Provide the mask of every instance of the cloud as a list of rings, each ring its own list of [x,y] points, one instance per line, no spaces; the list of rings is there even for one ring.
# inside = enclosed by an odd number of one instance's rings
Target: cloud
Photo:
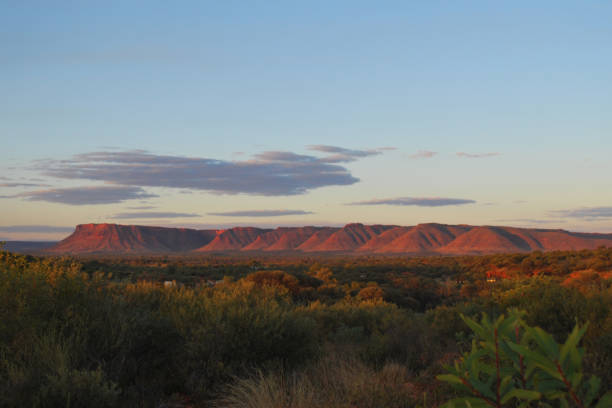
[[[437,152],[425,150],[421,150],[416,153],[408,156],[409,158],[414,159],[431,158],[438,154]]]
[[[157,221],[154,226],[161,226],[171,228],[187,228],[204,230],[208,229],[209,230],[227,229],[237,227],[245,227],[245,221],[239,221],[237,218],[236,221],[220,221],[212,223],[167,222],[163,223]],[[267,229],[275,229],[281,227],[295,227],[299,228],[304,226],[304,222],[286,221],[279,219],[266,220],[264,217],[259,220],[251,219],[248,223],[248,227],[253,227]],[[326,220],[309,221],[309,226],[328,227],[340,228],[347,224],[345,222],[341,222]]]
[[[379,155],[384,151],[389,150],[393,150],[396,148],[390,147],[385,147],[373,149],[360,150],[356,149],[348,149],[340,147],[327,145],[311,145],[307,146],[308,150],[329,153],[332,155],[319,159],[321,162],[328,163],[341,163],[351,162],[364,157]]]
[[[74,205],[110,204],[122,202],[127,200],[157,197],[157,195],[148,193],[139,187],[121,186],[96,186],[94,187],[84,187],[42,190],[21,193],[14,196],[24,198],[30,201],[42,201]]]
[[[518,219],[501,219],[496,221],[501,222],[516,223],[529,224],[557,224],[565,222],[561,220],[538,219],[523,218],[520,218]]]
[[[410,197],[397,197],[399,198],[376,199],[350,203],[347,205],[385,205],[408,206],[434,207],[460,205],[471,204],[476,203],[476,201],[468,199],[445,198],[435,197],[428,198]]]
[[[168,212],[128,212],[124,213],[120,213],[116,214],[111,218],[116,219],[142,219],[165,218],[183,218],[200,217],[199,214],[188,213]]]
[[[318,160],[312,156],[306,155],[297,154],[292,152],[280,151],[267,151],[257,154],[254,156],[256,160],[264,163],[285,162],[299,162],[306,163],[316,161]]]
[[[14,233],[70,233],[74,231],[74,226],[60,226],[38,225],[13,225],[11,226],[0,226],[0,232],[7,233],[7,232]]]
[[[142,206],[135,206],[127,207],[127,209],[132,210],[147,210],[157,208],[154,206],[148,205],[144,205]]]
[[[477,153],[458,152],[455,154],[459,157],[468,158],[486,158],[491,157],[498,156],[502,153],[497,152]]]
[[[310,155],[302,155],[290,152],[269,151],[255,155],[252,159],[243,161],[229,161],[206,158],[200,158],[151,154],[144,150],[118,152],[94,152],[77,155],[68,160],[38,163],[36,168],[48,176],[66,179],[80,179],[100,181],[120,185],[176,188],[202,190],[218,194],[246,194],[272,196],[294,195],[303,194],[312,189],[337,185],[350,185],[360,181],[344,167]]]
[[[220,216],[241,217],[271,217],[293,215],[303,215],[314,214],[313,212],[300,210],[248,210],[246,211],[241,211],[219,212],[208,213],[208,215]]]
[[[4,183],[0,184],[0,187],[5,187],[9,188],[18,187],[47,187],[50,185],[46,184],[24,183],[19,183],[14,182],[10,183]]]
[[[561,217],[574,218],[589,220],[612,219],[612,207],[583,207],[583,208],[564,210],[551,211],[551,214]]]

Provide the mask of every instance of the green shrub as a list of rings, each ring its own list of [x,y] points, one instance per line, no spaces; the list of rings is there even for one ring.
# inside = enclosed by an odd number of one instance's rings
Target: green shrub
[[[185,342],[181,357],[181,369],[189,391],[199,395],[210,395],[219,384],[251,367],[261,367],[278,363],[291,367],[298,365],[316,352],[316,333],[313,320],[293,307],[285,290],[278,291],[271,287],[260,287],[251,282],[238,282],[216,288],[193,291],[188,289],[168,291],[161,308],[162,314],[171,320]]]
[[[0,362],[0,377],[2,381],[0,388],[0,406],[13,407],[22,407],[26,406],[39,407],[112,407],[116,405],[120,391],[116,384],[108,379],[106,375],[100,367],[90,370],[73,368],[77,365],[74,359],[74,353],[75,339],[65,339],[56,333],[36,337],[31,339],[19,349],[2,347]]]
[[[584,350],[577,346],[586,331],[586,326],[581,327],[576,325],[564,344],[558,344],[551,335],[540,328],[527,325],[522,319],[525,313],[512,310],[507,318],[503,315],[491,322],[485,313],[480,322],[462,316],[467,325],[473,330],[478,340],[474,339],[472,350],[464,355],[454,366],[448,368],[449,374],[438,375],[438,379],[452,384],[463,396],[448,402],[445,407],[466,407],[470,408],[487,407],[528,407],[533,402],[537,402],[539,406],[586,407],[606,408],[612,405],[612,391],[597,399],[601,380],[594,376],[587,379],[582,369],[582,361]]]

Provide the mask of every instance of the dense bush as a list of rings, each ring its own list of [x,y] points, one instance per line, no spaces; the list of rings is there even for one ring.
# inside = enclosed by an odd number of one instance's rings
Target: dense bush
[[[525,325],[543,327],[558,342],[565,340],[577,323],[590,323],[584,337],[584,374],[599,376],[602,389],[612,389],[612,283],[605,271],[612,267],[612,250],[446,258],[360,258],[282,259],[174,259],[166,257],[109,259],[36,258],[0,251],[0,406],[17,407],[99,406],[108,407],[208,406],[212,401],[230,406],[345,406],[374,407],[435,406],[453,393],[434,379],[444,365],[468,350],[475,336],[460,314],[473,318],[484,312],[497,316],[516,306],[526,311]],[[178,280],[166,287],[161,282],[169,277]]]
[[[121,285],[110,284],[103,276],[89,277],[77,270],[48,268],[17,268],[4,266],[0,270],[0,406],[86,406],[81,402],[91,399],[102,406],[114,406],[117,400],[126,406],[156,401],[174,393],[188,393],[195,396],[210,396],[220,384],[250,367],[277,364],[297,365],[315,353],[316,347],[314,323],[311,318],[297,311],[286,292],[267,286],[259,287],[250,282],[229,283],[214,289],[167,289],[148,283]]]

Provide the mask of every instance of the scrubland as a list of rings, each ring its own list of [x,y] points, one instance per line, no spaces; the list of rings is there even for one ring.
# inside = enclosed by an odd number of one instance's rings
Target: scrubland
[[[466,393],[438,376],[450,374],[453,362],[486,345],[485,336],[468,323],[480,322],[483,312],[492,318],[521,309],[522,328],[539,327],[558,343],[564,343],[578,323],[585,331],[570,354],[581,361],[575,383],[580,384],[595,375],[601,383],[589,406],[594,406],[604,391],[612,389],[612,250],[603,248],[590,251],[459,257],[242,258],[218,257],[43,258],[0,252],[0,406],[13,407],[390,407],[436,407]],[[518,397],[502,406],[521,406]],[[568,406],[581,406],[568,396]],[[564,406],[559,398],[548,406]],[[523,406],[545,406],[536,401]],[[491,363],[483,353],[481,363]],[[481,376],[492,374],[483,367]]]

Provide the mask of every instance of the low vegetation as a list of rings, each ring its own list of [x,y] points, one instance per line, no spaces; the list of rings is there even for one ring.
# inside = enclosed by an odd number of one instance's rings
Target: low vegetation
[[[605,392],[612,389],[612,249],[588,251],[464,257],[400,258],[167,258],[39,258],[0,251],[0,406],[13,407],[354,407],[379,407],[496,406],[609,407]],[[564,374],[553,372],[558,362]]]

